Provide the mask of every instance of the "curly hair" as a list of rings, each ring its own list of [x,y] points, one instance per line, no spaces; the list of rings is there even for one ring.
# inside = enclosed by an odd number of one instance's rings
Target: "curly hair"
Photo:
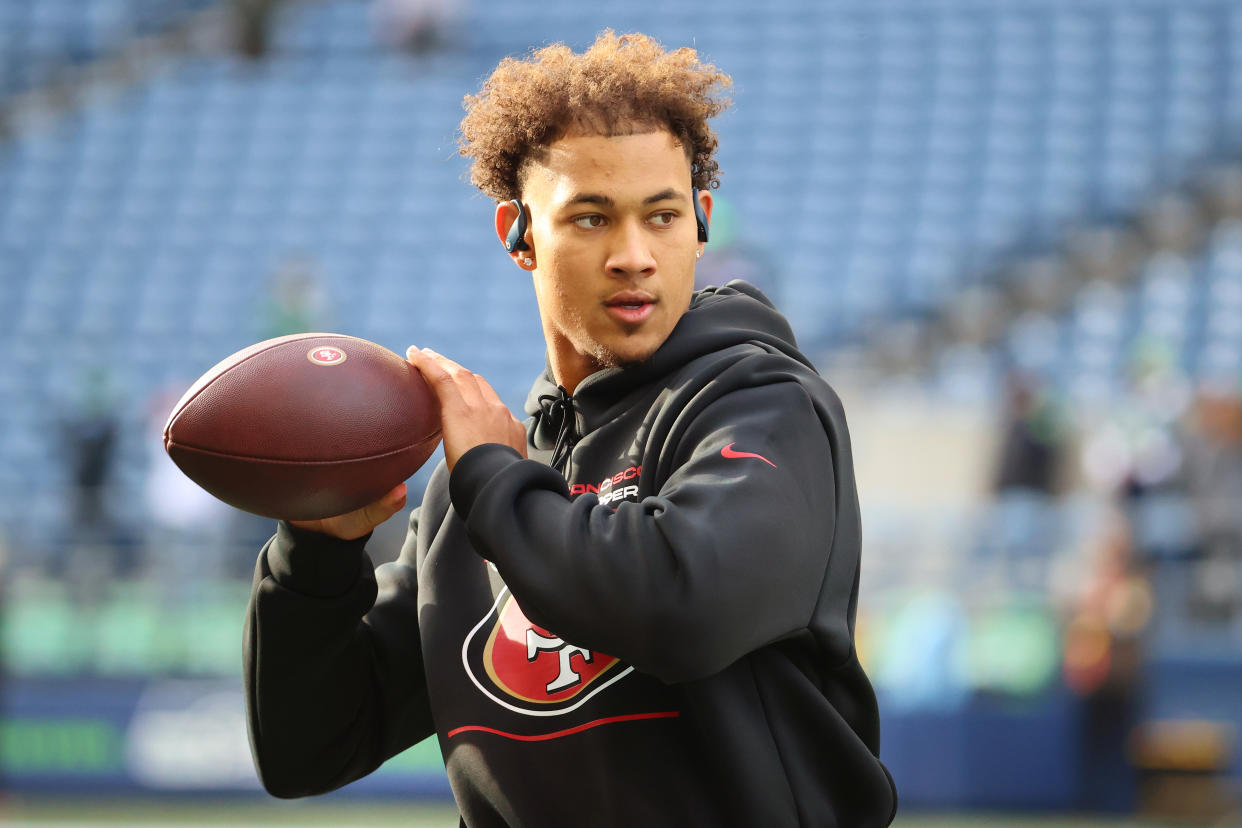
[[[724,93],[732,79],[711,64],[701,62],[696,51],[688,47],[669,52],[646,34],[618,34],[606,29],[582,55],[559,43],[533,51],[528,61],[505,57],[475,95],[467,95],[462,103],[467,112],[460,125],[460,154],[473,159],[470,182],[499,202],[520,197],[526,164],[540,159],[551,144],[572,130],[592,135],[629,135],[660,128],[668,129],[688,151],[694,188],[718,187],[717,137],[706,121],[731,105]]]

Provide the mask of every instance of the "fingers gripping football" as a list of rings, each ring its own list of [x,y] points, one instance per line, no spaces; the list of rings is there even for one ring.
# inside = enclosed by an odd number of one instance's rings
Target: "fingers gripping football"
[[[441,425],[446,461],[450,471],[461,456],[476,446],[489,443],[497,443],[510,446],[526,457],[526,434],[524,428],[483,377],[428,349],[419,350],[412,347],[407,350],[407,360],[418,369],[438,398],[441,412]]]
[[[291,524],[300,528],[323,533],[345,540],[352,540],[368,534],[406,505],[408,487],[403,483],[396,487],[379,500],[352,512],[335,517],[304,521],[290,521]]]

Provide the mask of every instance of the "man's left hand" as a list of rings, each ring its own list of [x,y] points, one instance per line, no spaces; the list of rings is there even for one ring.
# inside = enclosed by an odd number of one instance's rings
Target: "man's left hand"
[[[441,425],[446,461],[450,471],[461,456],[477,445],[496,443],[510,446],[526,457],[526,430],[514,416],[485,379],[430,349],[418,349],[412,346],[406,352],[407,360],[420,372],[438,399],[441,410]]]

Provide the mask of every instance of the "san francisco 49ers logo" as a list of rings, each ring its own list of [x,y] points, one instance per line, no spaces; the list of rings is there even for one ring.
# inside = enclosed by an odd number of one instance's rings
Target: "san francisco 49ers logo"
[[[567,713],[579,707],[594,695],[631,672],[633,667],[621,665],[616,658],[573,645],[529,621],[508,590],[503,589],[490,611],[473,629],[463,644],[462,655],[464,666],[473,683],[494,702],[512,711],[533,716],[552,716]]]
[[[325,366],[333,366],[344,362],[347,358],[346,353],[341,349],[331,346],[318,346],[307,353],[307,357],[313,364]]]

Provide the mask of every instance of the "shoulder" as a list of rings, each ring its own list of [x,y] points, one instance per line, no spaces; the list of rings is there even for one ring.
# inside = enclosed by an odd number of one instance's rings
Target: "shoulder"
[[[758,342],[744,342],[735,344],[692,360],[669,378],[669,386],[676,388],[692,389],[697,393],[705,390],[724,393],[742,389],[795,384],[812,397],[839,402],[839,398],[828,382],[815,368],[804,361],[776,348]]]
[[[826,436],[832,441],[848,441],[849,429],[844,404],[831,384],[812,367],[785,353],[752,343],[743,343],[689,363],[679,375],[671,393],[666,396],[664,417],[672,417],[682,426],[670,431],[690,436],[721,428],[755,427],[765,430],[785,430],[809,440],[814,433]]]

